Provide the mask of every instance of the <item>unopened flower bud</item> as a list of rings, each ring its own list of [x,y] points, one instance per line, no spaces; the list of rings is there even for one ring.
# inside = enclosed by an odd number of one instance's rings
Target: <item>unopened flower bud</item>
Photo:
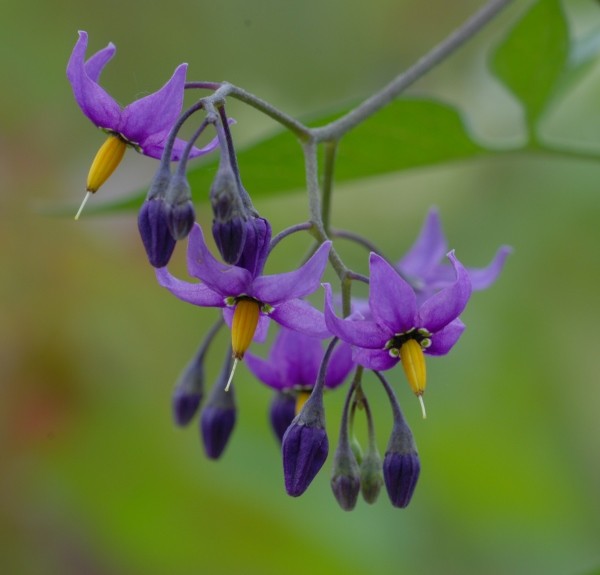
[[[203,442],[206,454],[210,459],[218,459],[222,454],[228,442],[236,422],[236,410],[233,386],[225,392],[225,386],[231,367],[231,359],[228,355],[221,373],[201,414],[200,425]]]
[[[360,465],[361,489],[363,499],[369,504],[373,504],[377,499],[384,481],[382,471],[382,460],[375,446],[372,447],[366,453]]]
[[[346,437],[340,437],[340,442],[336,450],[334,458],[331,482],[332,491],[341,508],[347,511],[352,510],[356,504],[361,485],[360,469],[346,435]]]
[[[420,462],[412,434],[407,424],[395,422],[383,463],[383,473],[386,487],[390,500],[395,507],[404,508],[409,504],[416,486],[420,471]]]
[[[173,394],[172,402],[173,416],[175,423],[180,426],[186,426],[192,419],[198,410],[204,394],[204,378],[203,357],[195,357],[186,367],[179,379]]]
[[[221,167],[218,171],[211,187],[210,196],[214,217],[212,231],[217,246],[225,262],[235,266],[241,256],[245,244],[247,231],[246,224],[247,214],[240,195],[238,182],[233,171],[230,167]]]
[[[189,183],[186,177],[177,173],[172,177],[166,200],[169,208],[169,212],[168,223],[171,234],[175,240],[180,240],[186,238],[190,232],[194,224],[195,218],[195,213]]]
[[[271,237],[271,227],[268,221],[263,218],[251,216],[245,223],[246,232],[246,236],[243,250],[236,265],[246,269],[254,275],[261,271],[268,254]]]
[[[295,497],[299,496],[304,493],[327,459],[329,445],[325,427],[325,421],[322,400],[322,393],[313,393],[301,411],[288,428],[283,437],[282,444],[282,451],[285,487],[288,494]]]
[[[280,444],[287,429],[295,417],[295,409],[296,401],[293,395],[280,392],[276,392],[271,402],[269,413],[271,426]]]
[[[150,264],[156,268],[160,268],[167,265],[174,250],[176,243],[169,230],[169,210],[165,200],[165,196],[171,177],[168,168],[160,168],[155,176],[147,197],[138,214],[138,227]]]

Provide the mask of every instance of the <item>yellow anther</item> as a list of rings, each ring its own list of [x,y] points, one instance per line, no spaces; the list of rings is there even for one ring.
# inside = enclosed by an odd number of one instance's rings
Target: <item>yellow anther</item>
[[[94,194],[112,174],[120,163],[124,155],[126,147],[126,143],[121,137],[111,134],[98,151],[93,161],[88,174],[86,190]]]
[[[426,417],[425,406],[422,398],[426,385],[426,366],[422,345],[414,339],[410,339],[403,343],[399,350],[401,362],[409,384],[414,393],[419,397],[424,418]]]
[[[295,413],[297,416],[301,410],[311,394],[311,390],[303,390],[298,393],[296,398]]]
[[[260,312],[260,304],[255,300],[248,298],[242,298],[237,301],[235,308],[231,328],[233,357],[238,360],[242,359],[254,336],[258,323]]]
[[[78,220],[81,213],[89,197],[98,190],[103,183],[107,180],[117,167],[123,158],[127,144],[123,139],[115,135],[110,135],[98,151],[89,170],[86,188],[87,192],[74,219]]]

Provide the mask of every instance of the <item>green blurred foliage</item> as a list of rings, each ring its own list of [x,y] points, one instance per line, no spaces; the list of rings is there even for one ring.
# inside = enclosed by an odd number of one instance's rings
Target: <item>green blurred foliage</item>
[[[495,287],[475,295],[463,318],[469,329],[451,355],[429,362],[428,421],[421,421],[418,405],[398,371],[391,377],[416,437],[422,460],[422,478],[409,509],[392,510],[383,494],[374,507],[360,503],[351,515],[339,510],[329,490],[329,463],[300,499],[285,496],[279,453],[265,418],[270,395],[242,369],[235,378],[240,409],[236,432],[220,463],[205,460],[196,429],[176,430],[169,419],[172,384],[216,314],[184,305],[158,287],[145,259],[132,214],[82,219],[50,218],[35,211],[39,201],[78,201],[89,162],[102,139],[76,108],[63,72],[78,29],[88,30],[92,51],[113,40],[119,51],[102,81],[123,103],[159,86],[180,61],[189,61],[191,79],[229,80],[302,117],[367,96],[445,35],[480,4],[469,1],[448,3],[380,0],[373,4],[343,1],[194,3],[188,0],[92,4],[64,0],[54,3],[8,1],[0,25],[0,56],[5,77],[0,114],[0,237],[5,274],[0,285],[0,446],[0,572],[12,574],[281,574],[310,573],[592,574],[600,563],[599,360],[597,284],[600,280],[598,162],[530,153],[500,155],[352,181],[358,160],[340,153],[340,175],[350,174],[334,195],[332,224],[368,235],[390,258],[398,258],[412,242],[431,203],[439,206],[450,242],[466,265],[485,265],[501,242],[516,248]],[[523,110],[489,74],[486,58],[532,3],[518,1],[477,38],[409,91],[411,98],[423,95],[459,107],[473,133],[487,142],[504,143],[522,138]],[[600,81],[599,66],[588,59],[585,78],[568,84],[544,114],[540,130],[548,141],[600,151],[597,96]],[[94,202],[110,201],[138,189],[151,178],[155,163],[131,154]],[[257,208],[280,230],[304,217],[307,200],[299,192],[258,197]],[[236,141],[245,146],[275,129],[271,121],[239,104],[232,104]],[[597,2],[574,0],[564,5],[576,40],[591,37],[600,20]],[[374,379],[365,384],[375,412],[381,450],[392,425],[385,398]],[[307,238],[294,238],[276,249],[270,269],[291,269],[310,246]],[[333,393],[325,397],[331,444],[335,443],[343,394]],[[351,268],[366,271],[367,254],[340,240],[340,251]],[[216,350],[207,366],[210,380],[216,378],[222,359]],[[184,275],[184,246],[176,251],[173,270]],[[211,216],[200,201],[199,222],[208,226]],[[378,131],[363,135],[367,159],[372,141]],[[262,168],[266,182],[275,167],[268,163]],[[224,349],[226,334],[214,346]]]

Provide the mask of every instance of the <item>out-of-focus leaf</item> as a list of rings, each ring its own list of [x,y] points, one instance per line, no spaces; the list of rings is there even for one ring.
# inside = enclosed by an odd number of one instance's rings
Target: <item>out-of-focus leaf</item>
[[[455,108],[432,100],[410,99],[399,99],[341,138],[336,166],[336,181],[347,181],[480,155],[489,151],[472,140],[461,116]],[[257,198],[303,188],[305,184],[304,162],[301,147],[295,136],[286,131],[267,138],[238,152],[237,156],[243,183],[253,198]],[[196,201],[205,201],[219,161],[215,155],[187,171]],[[117,202],[93,205],[86,209],[86,213],[102,213],[131,210],[139,206],[145,196],[145,190]],[[323,125],[332,119],[330,115],[314,124]]]
[[[527,122],[531,129],[548,104],[558,80],[566,66],[569,53],[569,36],[566,20],[559,0],[539,0],[510,31],[493,55],[492,68],[495,73],[521,102],[525,109]]]

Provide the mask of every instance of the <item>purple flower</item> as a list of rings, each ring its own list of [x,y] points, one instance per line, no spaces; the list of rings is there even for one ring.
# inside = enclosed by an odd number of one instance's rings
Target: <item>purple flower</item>
[[[268,243],[261,243],[259,252],[254,259],[253,270],[222,263],[215,259],[206,245],[201,228],[197,223],[190,234],[187,258],[189,274],[202,282],[190,283],[176,279],[164,268],[156,269],[156,275],[160,284],[182,300],[199,306],[223,308],[224,318],[232,330],[233,356],[240,360],[253,339],[262,340],[266,335],[269,319],[273,319],[281,325],[314,337],[326,338],[330,335],[325,325],[323,314],[301,298],[312,293],[318,288],[321,276],[327,264],[330,242],[323,243],[305,264],[295,271],[273,275],[261,275],[269,248]]]
[[[332,333],[353,346],[353,360],[367,368],[380,371],[392,368],[401,360],[408,380],[415,394],[420,397],[424,392],[426,380],[423,353],[434,355],[444,355],[452,348],[464,330],[464,324],[457,318],[466,305],[471,293],[471,283],[467,272],[451,251],[448,255],[455,272],[455,281],[419,304],[414,290],[398,273],[394,268],[378,255],[371,253],[370,261],[369,319],[339,319],[333,310],[331,286],[325,283],[325,317],[327,326]]]
[[[267,361],[249,352],[246,356],[246,365],[255,376],[266,385],[276,390],[283,391],[296,389],[301,390],[310,390],[314,386],[324,354],[324,350],[320,339],[282,327],[277,335],[271,349]],[[342,384],[354,364],[350,346],[341,342],[333,352],[327,366],[325,381],[325,387],[334,388]]]
[[[78,40],[71,55],[67,68],[67,76],[71,84],[76,101],[83,112],[96,126],[109,133],[117,135],[145,155],[155,158],[160,158],[169,132],[182,111],[187,64],[179,65],[170,80],[159,90],[134,102],[123,108],[99,85],[98,80],[105,66],[115,54],[117,48],[111,43],[85,61],[88,39],[87,32],[80,31]],[[185,141],[176,139],[171,160],[178,160],[185,147]],[[217,148],[216,140],[203,149],[195,148],[191,155],[197,156]]]
[[[448,251],[447,242],[442,229],[440,217],[436,208],[431,208],[427,216],[417,239],[401,260],[396,263],[396,267],[403,276],[411,281],[418,292],[420,299],[426,299],[437,291],[451,284],[454,280],[454,271],[450,265],[442,263],[444,256]],[[482,290],[491,286],[496,280],[503,268],[506,258],[513,250],[507,246],[501,246],[490,264],[484,268],[467,268],[473,290]]]
[[[271,424],[280,442],[286,430],[310,393],[316,382],[324,352],[320,339],[281,327],[266,360],[250,353],[245,354],[246,366],[261,382],[277,391],[277,394],[271,405],[270,414]],[[343,382],[354,364],[350,345],[340,342],[328,361],[324,385],[328,388],[335,388]]]

